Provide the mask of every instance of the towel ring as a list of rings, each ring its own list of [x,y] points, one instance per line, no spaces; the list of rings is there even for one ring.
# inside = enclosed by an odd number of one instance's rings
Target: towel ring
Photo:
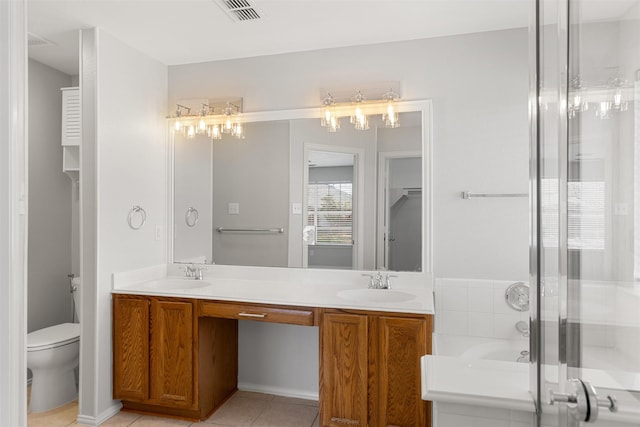
[[[193,207],[189,207],[186,212],[185,217],[185,221],[187,226],[189,227],[193,227],[198,223],[199,217],[199,213],[197,209]]]
[[[135,205],[129,212],[127,220],[129,227],[134,230],[138,230],[142,228],[146,221],[146,211],[141,207],[139,205]],[[140,219],[139,224],[134,224],[134,216],[139,213]]]

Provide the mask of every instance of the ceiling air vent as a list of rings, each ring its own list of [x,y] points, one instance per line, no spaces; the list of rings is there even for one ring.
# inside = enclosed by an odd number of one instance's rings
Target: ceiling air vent
[[[30,32],[28,34],[28,47],[32,47],[51,46],[55,44],[49,40]]]
[[[233,20],[237,22],[241,22],[257,20],[261,18],[261,15],[257,8],[247,0],[219,0],[217,2],[226,14]]]

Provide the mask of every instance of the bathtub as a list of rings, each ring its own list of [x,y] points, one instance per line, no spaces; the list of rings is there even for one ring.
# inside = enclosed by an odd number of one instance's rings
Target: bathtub
[[[529,345],[527,338],[511,340],[492,338],[477,337],[437,334],[433,334],[433,355],[457,357],[465,359],[481,359],[510,362],[521,362],[528,363],[528,358],[523,359],[525,351],[528,357]]]
[[[512,340],[440,334],[433,334],[433,356],[425,356],[423,361],[423,397],[434,401],[434,427],[458,427],[466,422],[473,426],[473,418],[479,414],[497,425],[506,425],[510,427],[532,425],[534,413],[533,398],[529,395],[530,368],[528,360],[523,360],[521,352],[528,351],[528,339],[520,338]],[[601,410],[602,426],[625,425],[610,422],[629,423],[636,427],[639,419],[638,404],[640,393],[633,392],[640,389],[640,373],[608,369],[607,359],[612,358],[611,349],[586,346],[584,353],[590,355],[585,359],[586,367],[581,370],[583,379],[593,384],[603,395],[612,394],[619,400],[620,409],[616,415]],[[557,384],[558,367],[548,365],[543,368],[548,385]],[[483,383],[482,387],[475,387],[474,383]],[[429,380],[428,375],[435,376]]]

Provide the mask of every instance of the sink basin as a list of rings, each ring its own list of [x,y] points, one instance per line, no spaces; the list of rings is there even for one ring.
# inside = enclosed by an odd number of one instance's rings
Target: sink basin
[[[150,289],[166,291],[179,290],[187,290],[201,288],[206,287],[211,285],[211,283],[206,281],[189,279],[162,279],[147,282],[141,285],[144,287]]]
[[[415,299],[415,295],[401,291],[390,289],[364,289],[361,288],[357,289],[351,289],[337,292],[338,297],[349,301],[360,302],[387,303],[403,302],[410,301]]]

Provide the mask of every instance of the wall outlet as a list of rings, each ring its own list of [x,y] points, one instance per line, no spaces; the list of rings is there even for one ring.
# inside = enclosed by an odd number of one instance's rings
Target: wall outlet
[[[231,215],[238,215],[239,213],[239,203],[228,203],[228,214]]]
[[[302,204],[300,203],[292,203],[292,214],[302,214]]]

